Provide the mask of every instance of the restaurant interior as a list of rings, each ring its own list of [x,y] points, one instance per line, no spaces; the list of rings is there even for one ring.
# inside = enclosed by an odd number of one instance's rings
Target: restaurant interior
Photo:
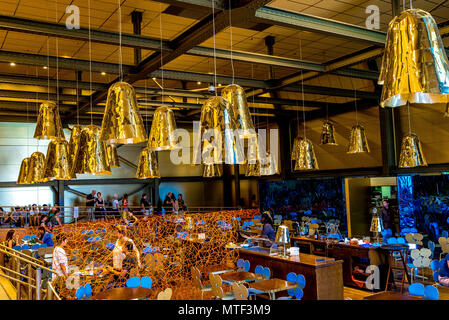
[[[449,300],[449,132],[446,128],[449,113],[449,1],[436,0],[94,0],[0,0],[0,300],[247,300],[252,303],[285,300]]]

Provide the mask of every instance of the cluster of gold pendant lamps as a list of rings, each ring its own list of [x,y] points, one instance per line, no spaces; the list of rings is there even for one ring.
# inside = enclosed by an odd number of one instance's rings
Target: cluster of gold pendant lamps
[[[203,177],[219,177],[223,174],[220,165],[224,164],[233,165],[240,165],[247,164],[246,172],[246,176],[252,176],[273,175],[279,173],[279,169],[275,157],[268,152],[265,157],[260,157],[258,138],[250,113],[244,89],[240,86],[236,84],[230,84],[223,89],[220,96],[214,96],[205,101],[202,107],[201,112],[200,123],[198,135],[201,139],[195,147],[193,157],[193,165],[203,163]],[[244,149],[244,145],[242,139],[248,139],[248,161],[245,160]]]
[[[429,104],[442,103],[449,104],[449,65],[445,50],[436,24],[431,14],[420,9],[409,9],[402,12],[390,22],[387,34],[386,45],[382,60],[382,64],[378,84],[383,85],[380,106],[393,108],[406,105],[409,109],[411,104]],[[400,168],[409,168],[427,165],[418,136],[412,132],[410,122],[410,112],[408,112],[409,126],[409,132],[403,136],[398,166]],[[309,170],[318,169],[312,143],[307,139],[299,137],[294,140],[292,159],[296,161],[295,170]],[[348,150],[349,154],[369,152],[365,129],[358,124],[352,127]],[[331,122],[327,121],[323,125],[321,139],[321,144],[337,145],[335,137],[335,128]]]

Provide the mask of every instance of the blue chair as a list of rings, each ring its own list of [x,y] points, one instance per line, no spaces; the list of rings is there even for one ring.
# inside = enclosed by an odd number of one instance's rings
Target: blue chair
[[[442,237],[448,238],[449,236],[449,235],[448,231],[444,230],[443,232],[442,230]],[[448,219],[449,221],[449,218]]]
[[[300,300],[303,296],[303,290],[305,286],[305,280],[304,276],[300,274],[296,275],[295,273],[291,272],[287,275],[286,280],[291,282],[295,282],[299,285],[295,288],[291,289],[288,290],[288,297],[279,297],[278,300]]]
[[[406,244],[406,241],[403,237],[399,237],[395,240],[397,240],[397,244]]]
[[[42,244],[40,244],[40,248],[44,248],[48,247],[48,245],[44,243]]]
[[[250,263],[249,260],[245,260],[244,263],[244,271],[249,272],[250,267]]]
[[[37,237],[38,236],[34,234],[29,237],[32,239],[36,239]]]
[[[438,300],[439,298],[439,293],[438,289],[435,286],[429,285],[425,287],[425,293],[423,299],[426,300]]]
[[[85,291],[85,287],[83,286],[81,286],[77,289],[76,294],[76,298],[79,300],[83,299],[86,293]]]
[[[85,290],[85,296],[88,298],[92,296],[92,288],[90,284],[87,284],[84,286]]]
[[[142,288],[151,289],[152,285],[152,279],[150,277],[146,276],[141,278],[140,284]]]
[[[271,275],[271,271],[269,267],[264,267],[262,273],[262,274],[264,277],[264,278],[268,280],[269,278],[270,280]]]
[[[135,288],[136,288],[140,286],[141,281],[139,277],[133,277],[129,278],[126,282],[126,287]]]
[[[41,247],[40,244],[35,244],[31,246],[31,249],[39,249]]]
[[[259,275],[263,275],[263,267],[261,265],[257,265],[255,268],[255,274]]]
[[[240,269],[244,268],[244,260],[242,259],[238,259],[236,265],[238,266],[236,267]]]
[[[293,272],[291,272],[287,274],[286,280],[290,282],[295,282],[296,284],[297,280],[297,274]],[[289,289],[288,292],[289,296],[293,296],[294,294],[294,289]]]
[[[397,244],[397,239],[393,237],[389,237],[391,238],[388,238],[387,243],[390,244]]]
[[[298,285],[301,289],[305,289],[304,288],[306,284],[306,280],[305,278],[302,274],[298,274],[297,277],[297,281],[296,281]]]
[[[409,293],[414,296],[423,296],[425,292],[424,285],[420,283],[414,283],[409,286]]]
[[[22,247],[20,246],[16,246],[18,245],[14,246],[13,245],[12,249],[20,251],[21,249],[22,251]]]

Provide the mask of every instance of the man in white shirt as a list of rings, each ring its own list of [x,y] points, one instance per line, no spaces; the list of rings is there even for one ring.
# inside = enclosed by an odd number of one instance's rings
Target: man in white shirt
[[[52,268],[57,274],[53,273],[52,280],[54,281],[58,276],[66,278],[68,275],[68,260],[67,255],[64,249],[67,243],[67,239],[65,234],[61,233],[56,236],[56,246],[54,247],[53,254]]]

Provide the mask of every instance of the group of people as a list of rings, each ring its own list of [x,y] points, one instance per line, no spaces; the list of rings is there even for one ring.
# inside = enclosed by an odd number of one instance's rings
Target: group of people
[[[0,207],[0,225],[8,225],[11,227],[42,226],[47,228],[47,229],[51,230],[53,226],[62,226],[62,216],[61,209],[56,202],[50,209],[46,203],[40,208],[35,204],[29,206],[21,207],[17,207],[11,208],[11,211],[7,211]]]
[[[104,220],[108,215],[113,216],[119,216],[121,212],[127,211],[134,212],[128,199],[128,194],[124,194],[121,198],[116,194],[114,194],[112,202],[108,207],[105,200],[102,196],[101,192],[97,192],[96,190],[92,190],[91,193],[86,196],[86,202],[85,202],[88,220],[91,221],[100,220]],[[144,215],[161,214],[170,209],[175,214],[180,213],[184,213],[188,210],[182,194],[178,194],[177,199],[172,192],[169,192],[165,198],[163,203],[159,200],[155,209],[154,210],[153,205],[147,193],[143,193],[140,200],[140,206],[138,210]]]

